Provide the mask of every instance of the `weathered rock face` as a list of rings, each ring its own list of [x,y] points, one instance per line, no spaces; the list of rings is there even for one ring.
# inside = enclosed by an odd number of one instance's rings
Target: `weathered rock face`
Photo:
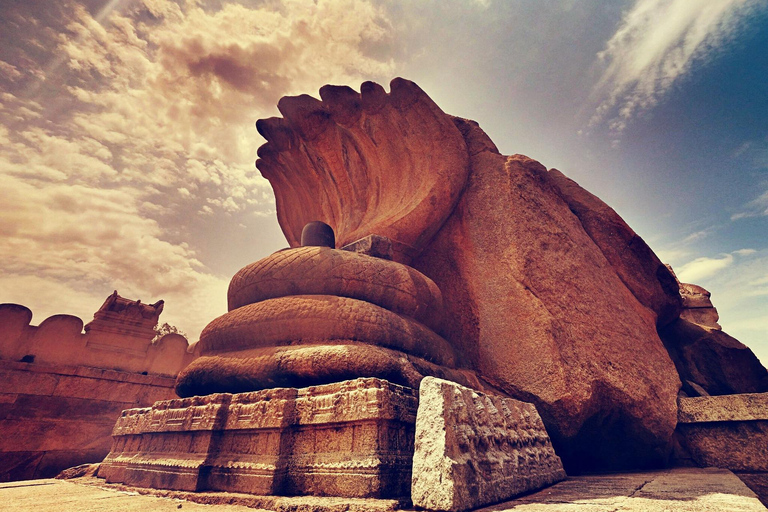
[[[624,284],[642,304],[653,311],[657,316],[657,325],[664,326],[676,319],[681,312],[681,301],[675,277],[650,248],[619,216],[616,212],[601,200],[555,169],[551,169],[548,175],[559,195],[567,204],[570,210],[577,216],[586,232],[603,254]]]
[[[447,318],[453,319],[442,333],[484,378],[517,398],[535,403],[568,470],[647,465],[662,462],[676,422],[676,396],[680,385],[674,366],[656,332],[657,315],[633,295],[598,245],[592,240],[541,164],[523,156],[504,157],[482,142],[487,136],[471,124],[464,130],[470,146],[480,150],[472,155],[469,183],[454,213],[414,265],[434,280],[443,292]]]
[[[390,95],[378,84],[365,82],[358,93],[348,87],[326,86],[320,90],[321,101],[306,95],[282,98],[277,106],[284,117],[259,120],[256,128],[269,142],[260,148],[257,166],[273,186],[277,204],[278,220],[292,248],[299,246],[302,228],[310,221],[321,220],[333,227],[338,247],[372,234],[387,236],[395,243],[394,259],[405,263],[428,242],[451,212],[465,183],[468,171],[466,146],[461,135],[447,115],[414,83],[399,78],[392,81]]]
[[[710,299],[711,293],[699,285],[678,282],[683,308],[678,319],[660,329],[659,333],[675,364],[682,381],[683,392],[689,396],[726,395],[738,393],[768,392],[768,372],[750,349],[734,338],[723,332],[717,321],[719,316]],[[672,268],[667,266],[671,273],[677,279]]]
[[[674,362],[683,383],[683,389],[689,396],[710,395],[727,395],[737,393],[752,393],[768,391],[768,372],[750,349],[734,338],[716,328],[708,328],[681,318],[660,331],[661,337],[664,341]]]
[[[683,307],[680,318],[700,325],[704,327],[720,330],[721,326],[718,324],[719,316],[710,299],[711,295],[709,291],[700,286],[686,283],[680,283],[680,294],[682,299]]]
[[[427,377],[421,381],[419,392],[419,406],[416,420],[415,443],[411,495],[414,505],[429,510],[462,511],[505,500],[522,493],[532,491],[564,479],[565,475],[560,459],[555,453],[542,421],[533,405],[509,398],[484,394],[448,381]]]

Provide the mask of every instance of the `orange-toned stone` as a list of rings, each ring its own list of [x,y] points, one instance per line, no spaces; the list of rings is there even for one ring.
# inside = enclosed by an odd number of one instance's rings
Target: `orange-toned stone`
[[[340,247],[374,233],[388,237],[394,241],[394,260],[407,263],[429,241],[451,212],[466,181],[468,169],[466,144],[451,119],[413,82],[396,77],[390,84],[391,93],[387,94],[380,85],[366,81],[358,93],[348,87],[326,86],[320,90],[321,101],[306,95],[282,98],[277,106],[284,117],[258,120],[256,128],[269,142],[260,148],[257,166],[270,182],[275,192],[279,222],[292,248],[299,245],[302,228],[310,221],[322,221],[333,227],[336,235],[336,246]]]
[[[640,236],[636,234],[616,212],[601,200],[555,169],[551,169],[547,175],[555,189],[571,210],[578,218],[583,228],[608,261],[625,286],[633,293],[640,303],[652,310],[657,316],[657,324],[662,327],[675,320],[680,315],[681,305],[676,278],[660,260]]]
[[[345,250],[336,250],[324,247],[303,247],[280,251],[247,266],[237,272],[231,281],[228,293],[229,310],[269,299],[297,295],[330,295],[366,301],[403,316],[409,317],[434,329],[438,329],[443,319],[442,295],[434,282],[413,268],[398,263]]]
[[[486,388],[472,371],[448,368],[402,352],[372,345],[336,340],[336,344],[299,345],[245,350],[218,355],[199,357],[179,374],[176,387],[177,395],[184,397],[222,392],[238,393],[275,387],[302,386],[331,383],[361,377],[374,377],[383,378],[395,383],[416,388],[424,376],[431,375],[451,380],[481,390]]]
[[[720,330],[722,326],[718,325],[719,315],[711,301],[711,293],[702,287],[697,285],[686,283],[680,283],[680,294],[682,299],[683,307],[680,318],[702,326],[702,327]]]
[[[199,345],[201,355],[212,355],[264,347],[319,343],[325,342],[333,344],[335,340],[346,340],[395,349],[451,367],[456,363],[452,347],[443,339],[423,325],[365,301],[329,295],[296,295],[266,300],[240,307],[212,321],[201,334]]]
[[[676,422],[676,399],[680,384],[675,368],[656,331],[657,315],[637,299],[551,182],[546,167],[522,155],[503,157],[483,143],[486,134],[472,125],[465,131],[479,151],[471,157],[470,180],[456,209],[432,243],[412,265],[434,280],[443,293],[446,317],[451,319],[442,332],[467,364],[509,395],[535,404],[568,471],[662,464],[667,455]]]
[[[358,379],[349,381],[300,389],[285,388],[238,394],[220,394],[159,402],[151,408],[124,411],[113,432],[113,449],[99,468],[99,475],[109,481],[144,487],[199,491],[209,490],[279,495],[304,495],[389,498],[407,496],[409,492],[417,400],[414,390],[377,379]]]

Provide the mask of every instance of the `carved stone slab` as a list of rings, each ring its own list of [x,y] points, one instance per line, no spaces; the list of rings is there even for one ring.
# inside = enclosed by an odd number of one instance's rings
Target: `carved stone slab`
[[[112,450],[100,467],[98,474],[109,482],[119,482],[135,486],[190,491],[223,491],[267,495],[304,495],[389,498],[407,496],[410,484],[417,401],[415,390],[373,378],[360,379],[306,388],[279,388],[239,394],[218,394],[157,402],[150,408],[126,410],[114,427]]]
[[[508,398],[483,394],[455,383],[427,376],[420,385],[412,479],[412,500],[415,505],[429,510],[462,511],[505,500],[521,493],[541,488],[561,480],[566,476],[560,459],[555,453],[544,425],[533,405]]]

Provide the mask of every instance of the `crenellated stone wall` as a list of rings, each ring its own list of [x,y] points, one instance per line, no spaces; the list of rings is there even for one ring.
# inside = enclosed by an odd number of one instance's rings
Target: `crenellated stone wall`
[[[30,324],[32,313],[28,308],[15,304],[0,304],[0,443],[0,481],[8,481],[52,477],[62,470],[79,464],[99,462],[109,452],[112,428],[124,409],[148,406],[156,401],[175,398],[174,387],[176,374],[196,356],[186,339],[178,334],[168,334],[153,342],[155,326],[162,310],[162,301],[148,305],[122,298],[116,292],[109,296],[87,326],[80,318],[69,315],[53,315],[36,326]]]
[[[84,326],[83,319],[70,315],[55,315],[47,318],[37,326],[31,325],[32,311],[24,306],[16,304],[0,304],[0,359],[5,360],[104,368],[130,372],[176,376],[195,356],[190,349],[194,349],[183,336],[174,333],[168,334],[153,342],[155,334],[154,328],[162,311],[163,301],[150,305],[124,299],[114,292],[94,315],[94,320]]]

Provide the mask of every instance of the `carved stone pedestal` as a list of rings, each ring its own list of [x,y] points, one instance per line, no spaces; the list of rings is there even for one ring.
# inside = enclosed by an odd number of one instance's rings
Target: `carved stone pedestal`
[[[388,498],[407,496],[410,491],[417,398],[414,390],[373,377],[305,388],[279,388],[239,394],[218,394],[157,402],[150,408],[125,410],[114,428],[112,450],[99,468],[99,475],[109,481],[136,486],[191,491],[224,491],[268,495],[303,495]]]

